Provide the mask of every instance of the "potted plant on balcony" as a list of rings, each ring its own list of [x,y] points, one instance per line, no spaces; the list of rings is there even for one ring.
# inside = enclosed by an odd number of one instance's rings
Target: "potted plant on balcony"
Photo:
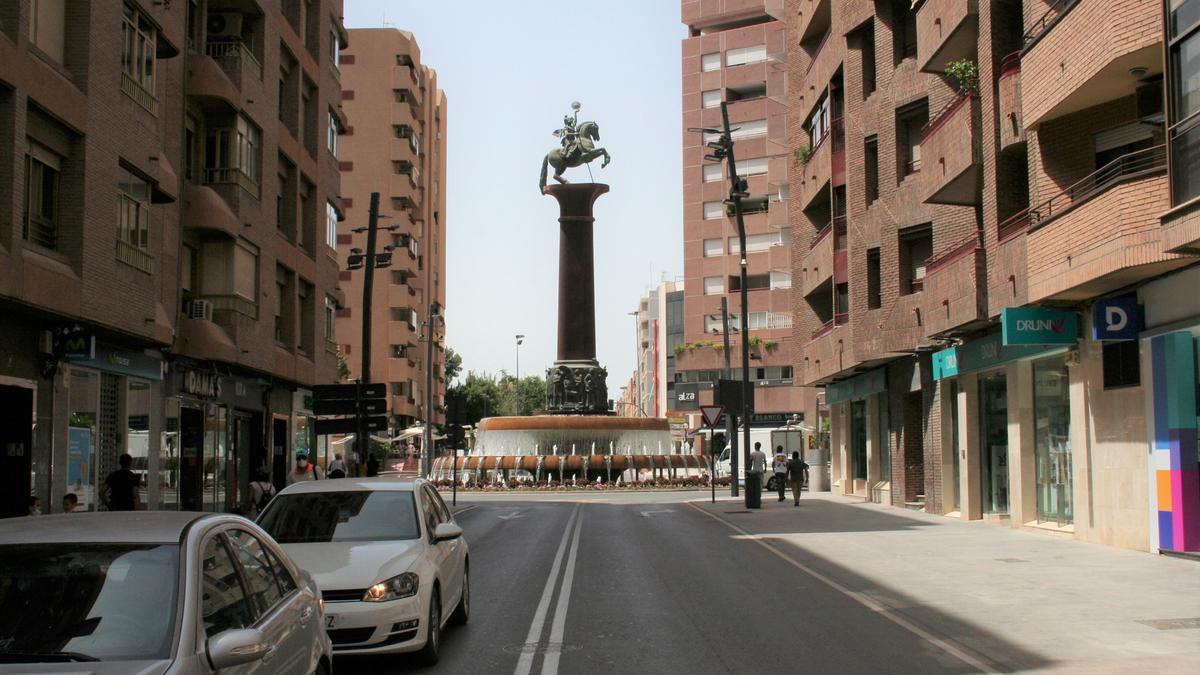
[[[957,81],[959,94],[963,96],[974,94],[978,91],[978,66],[974,60],[964,58],[947,63],[945,71],[946,75]]]
[[[795,149],[794,154],[796,161],[802,164],[806,165],[810,158],[812,149],[810,145],[806,144]]]

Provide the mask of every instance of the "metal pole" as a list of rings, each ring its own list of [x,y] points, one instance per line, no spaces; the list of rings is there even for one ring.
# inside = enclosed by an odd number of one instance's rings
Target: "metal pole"
[[[519,339],[516,343],[516,382],[518,383],[520,382],[519,367],[519,351],[520,343]]]
[[[454,409],[449,416],[452,430],[450,434],[452,449],[452,506],[456,506],[457,502],[457,463],[458,435],[461,431],[458,418],[459,412],[459,407],[455,399],[451,399],[449,403]]]
[[[362,327],[361,343],[362,347],[360,375],[358,379],[358,399],[362,398],[362,385],[370,384],[371,352],[371,329],[372,297],[375,262],[375,252],[377,233],[379,198],[379,192],[373,192],[370,197],[366,252],[364,264]],[[358,425],[355,443],[357,450],[358,466],[356,470],[360,476],[370,451],[370,446],[366,424],[366,416],[358,409],[357,414]]]
[[[749,338],[746,237],[741,201],[745,186],[737,173],[727,107],[727,102],[722,102],[721,106],[724,135],[729,140],[727,159],[731,185],[731,195],[738,233],[740,254],[741,343],[742,365],[741,381],[742,399],[742,423],[743,458],[749,468],[750,437],[749,420],[747,412],[754,392],[749,388],[748,375],[749,349]]]
[[[731,497],[739,497],[739,488],[737,482],[737,478],[739,471],[739,461],[738,454],[739,444],[736,436],[734,422],[734,414],[733,410],[727,410],[725,415],[726,425],[726,438],[730,445],[731,471]],[[731,359],[729,339],[729,321],[727,296],[722,295],[721,299],[724,363],[724,377],[727,381],[731,376]]]
[[[432,392],[433,370],[433,321],[437,311],[437,302],[431,302],[428,306],[427,314],[428,318],[425,338],[427,342],[426,379],[426,391],[425,422],[421,468],[421,475],[427,478],[431,470],[433,436],[432,432],[433,416],[433,396]]]

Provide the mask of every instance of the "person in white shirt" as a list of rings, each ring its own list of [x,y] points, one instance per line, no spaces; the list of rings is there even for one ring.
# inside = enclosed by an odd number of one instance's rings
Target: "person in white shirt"
[[[342,478],[346,476],[347,466],[341,453],[335,453],[335,459],[329,463],[328,467],[327,476],[330,478]]]
[[[775,484],[778,495],[778,501],[783,502],[786,498],[787,458],[782,445],[777,445],[773,459],[773,468]]]
[[[766,456],[761,450],[761,442],[755,442],[754,449],[750,454],[750,465],[747,472],[761,474],[765,473],[766,465]]]

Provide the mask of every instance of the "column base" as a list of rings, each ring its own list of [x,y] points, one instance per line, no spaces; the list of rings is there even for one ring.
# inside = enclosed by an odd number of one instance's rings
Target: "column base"
[[[547,372],[547,414],[609,414],[608,395],[606,382],[607,372],[595,359],[589,360],[558,360]]]

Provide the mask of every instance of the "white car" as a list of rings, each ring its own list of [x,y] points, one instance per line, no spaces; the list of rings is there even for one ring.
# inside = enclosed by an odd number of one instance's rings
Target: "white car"
[[[326,608],[325,621],[335,654],[377,654],[419,651],[422,662],[436,663],[441,645],[441,630],[446,622],[466,623],[469,613],[469,550],[462,530],[432,484],[422,479],[348,478],[295,483],[278,494],[257,520],[276,540],[299,567],[313,575],[322,590]]]
[[[1,520],[0,530],[0,672],[166,675],[199,675],[219,672],[237,675],[299,675],[331,673],[332,649],[324,630],[320,596],[311,577],[298,569],[258,526],[239,516],[197,513],[136,511],[69,514]]]

